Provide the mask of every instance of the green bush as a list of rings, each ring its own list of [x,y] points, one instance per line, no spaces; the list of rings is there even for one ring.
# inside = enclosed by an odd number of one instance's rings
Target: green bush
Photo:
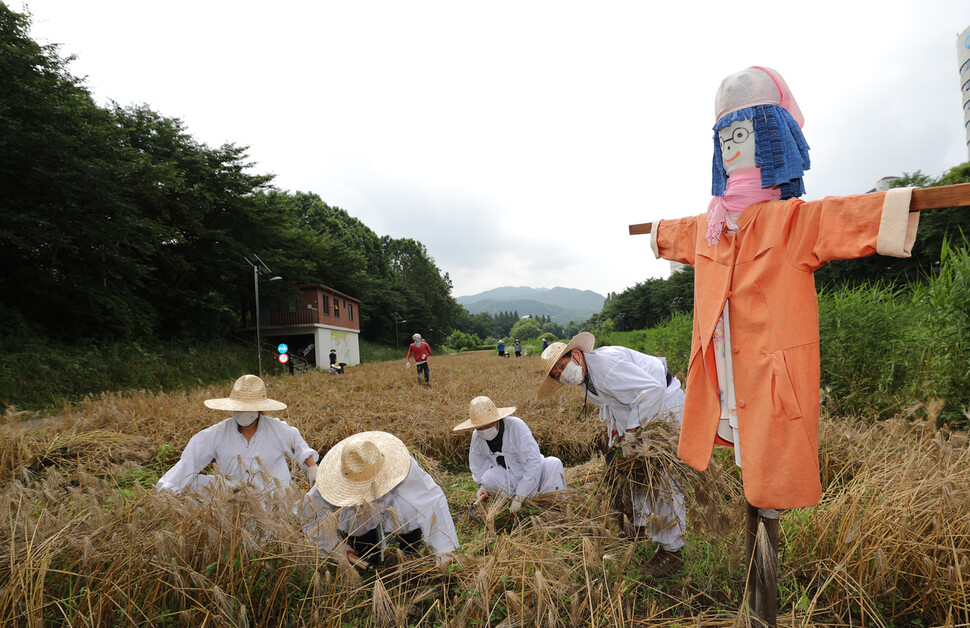
[[[247,372],[256,372],[254,350],[224,342],[200,346],[185,345],[178,343],[162,343],[144,346],[137,343],[86,343],[79,345],[68,345],[37,337],[19,338],[15,345],[8,342],[0,354],[0,409],[40,410],[76,401],[85,395],[117,390],[147,389],[152,390],[173,390],[219,382],[231,381]]]
[[[909,295],[889,285],[871,284],[861,288],[847,288],[821,292],[819,296],[819,321],[821,344],[821,384],[828,392],[825,398],[831,412],[841,415],[845,414],[887,417],[899,411],[904,403],[910,402],[903,393],[917,373],[919,362],[914,335],[919,331],[914,324],[915,314]]]

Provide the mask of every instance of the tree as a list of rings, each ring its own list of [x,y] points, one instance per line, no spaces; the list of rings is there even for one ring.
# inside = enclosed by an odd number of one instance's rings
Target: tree
[[[457,351],[477,349],[483,343],[477,335],[465,333],[455,329],[451,334],[446,341],[446,345]]]
[[[510,331],[510,337],[514,339],[527,340],[535,339],[542,334],[542,328],[538,321],[531,318],[523,318],[514,324]]]
[[[551,336],[554,338],[561,338],[565,336],[562,326],[554,322],[546,322],[541,327],[542,335],[547,336]]]
[[[939,271],[944,239],[959,241],[962,234],[970,234],[970,213],[963,209],[937,209],[921,212],[915,241],[910,258],[897,258],[874,255],[859,259],[832,261],[814,273],[818,288],[845,286],[852,287],[875,281],[883,281],[897,286],[913,282]],[[890,187],[931,187],[970,182],[970,161],[951,169],[941,177],[935,180],[919,171],[912,174],[907,173],[892,182]]]
[[[450,324],[460,311],[460,307],[451,295],[452,286],[450,278],[447,273],[442,274],[429,255],[424,245],[412,239],[391,239],[385,235],[382,242],[396,284],[403,290],[407,297],[405,311],[400,313],[409,321],[409,329],[419,332],[431,342],[443,340],[450,332]]]

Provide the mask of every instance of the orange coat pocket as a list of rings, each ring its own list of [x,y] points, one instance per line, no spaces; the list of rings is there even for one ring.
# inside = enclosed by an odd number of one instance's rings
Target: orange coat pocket
[[[801,418],[802,413],[788,370],[785,356],[783,351],[777,351],[771,354],[771,366],[772,370],[771,393],[773,410],[775,417],[784,417],[789,420]]]

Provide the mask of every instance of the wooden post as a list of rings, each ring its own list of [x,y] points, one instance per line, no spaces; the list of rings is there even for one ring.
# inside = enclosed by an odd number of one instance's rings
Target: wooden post
[[[760,516],[758,508],[746,503],[745,549],[746,563],[746,600],[749,610],[761,623],[772,628],[777,627],[777,591],[778,551],[780,544],[780,536],[779,519]]]
[[[970,183],[955,185],[913,189],[909,211],[918,211],[942,208],[970,206]],[[647,234],[651,233],[653,223],[641,223],[639,224],[629,225],[629,235]]]

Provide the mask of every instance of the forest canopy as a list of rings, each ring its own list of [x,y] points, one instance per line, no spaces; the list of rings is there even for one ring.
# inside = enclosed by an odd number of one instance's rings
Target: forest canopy
[[[94,341],[116,341],[135,338],[198,339],[224,336],[245,323],[254,306],[252,269],[243,257],[254,252],[284,280],[268,283],[259,295],[262,303],[292,299],[299,284],[321,283],[361,300],[362,336],[373,341],[394,344],[394,311],[433,342],[448,335],[449,325],[462,309],[451,296],[452,283],[419,241],[380,236],[342,209],[328,205],[317,194],[275,190],[272,175],[255,173],[244,146],[233,144],[211,147],[194,139],[181,120],[164,116],[146,106],[99,106],[55,45],[39,45],[29,37],[30,19],[0,3],[0,290],[0,320],[6,340],[22,334]]]

